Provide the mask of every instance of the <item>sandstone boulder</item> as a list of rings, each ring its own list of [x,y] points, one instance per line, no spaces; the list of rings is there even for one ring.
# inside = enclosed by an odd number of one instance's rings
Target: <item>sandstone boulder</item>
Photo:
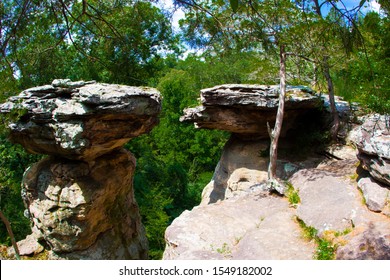
[[[273,127],[276,117],[276,111],[278,106],[279,86],[251,85],[232,85],[222,85],[207,89],[201,91],[201,106],[184,110],[184,115],[179,120],[189,122],[193,122],[197,128],[217,129],[258,138],[269,138],[267,128],[267,122]],[[322,101],[311,89],[304,87],[296,87],[288,86],[285,107],[285,114],[282,134],[284,135],[293,125],[297,117],[303,115],[308,111],[317,109]]]
[[[104,84],[92,82],[72,82],[68,80],[55,80],[52,84],[28,89],[17,96],[10,98],[8,102],[0,105],[0,113],[5,114],[17,115],[17,119],[9,125],[11,131],[10,137],[13,142],[22,144],[28,152],[60,156],[71,159],[91,160],[122,146],[131,139],[149,131],[158,123],[158,115],[161,109],[160,95],[157,90],[151,88]]]
[[[362,178],[358,181],[358,185],[362,192],[367,206],[371,211],[378,212],[382,212],[385,214],[390,216],[390,188],[389,188],[382,184],[378,183],[371,178],[367,177],[368,178]]]
[[[373,114],[366,117],[362,125],[357,127],[351,132],[349,137],[352,142],[354,142],[358,149],[358,157],[361,161],[364,169],[368,170],[373,178],[385,184],[390,185],[390,117],[385,115]]]
[[[44,247],[39,243],[37,239],[38,239],[34,234],[30,234],[24,239],[17,242],[18,249],[20,257],[21,256],[27,256],[37,254],[43,251]],[[15,251],[13,247],[10,247],[7,252],[9,256],[13,256],[15,255]]]

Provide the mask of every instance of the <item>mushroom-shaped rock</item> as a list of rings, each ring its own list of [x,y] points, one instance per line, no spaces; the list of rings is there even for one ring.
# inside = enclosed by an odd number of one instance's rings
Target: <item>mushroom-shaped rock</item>
[[[153,88],[106,84],[93,82],[72,82],[68,80],[55,80],[52,84],[28,89],[17,96],[11,97],[8,101],[0,106],[0,114],[11,114],[18,117],[9,126],[11,131],[10,136],[11,140],[24,146],[29,152],[53,155],[78,160],[91,160],[121,147],[131,139],[149,131],[158,123],[158,115],[161,109],[161,101],[159,92]]]
[[[279,93],[279,86],[254,85],[236,84],[228,84],[202,90],[200,99],[202,105],[198,107],[185,109],[184,114],[181,118],[181,121],[192,122],[199,128],[216,129],[223,130],[243,135],[254,135],[260,138],[268,138],[267,122],[273,127],[276,117],[276,112],[278,107]],[[283,128],[284,133],[293,125],[297,117],[302,115],[306,112],[317,108],[322,102],[320,98],[309,88],[288,86],[285,105],[285,114]]]

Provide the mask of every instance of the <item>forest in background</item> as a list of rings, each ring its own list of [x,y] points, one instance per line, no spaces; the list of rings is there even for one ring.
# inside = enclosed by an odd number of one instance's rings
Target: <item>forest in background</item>
[[[183,10],[185,16],[180,22],[181,30],[174,30],[171,22],[172,10],[162,8],[161,1],[122,0],[102,1],[89,0],[79,1],[69,0],[51,1],[27,0],[5,0],[0,3],[0,102],[28,88],[51,83],[54,79],[65,78],[131,85],[157,87],[163,97],[163,107],[159,124],[151,133],[132,140],[125,146],[137,157],[137,168],[134,180],[135,194],[146,230],[150,248],[150,259],[160,259],[165,246],[164,230],[183,211],[199,204],[201,191],[210,180],[229,134],[219,131],[196,130],[192,125],[178,122],[183,109],[197,104],[200,89],[226,83],[279,84],[279,62],[275,36],[270,34],[270,26],[260,26],[259,22],[271,23],[291,54],[287,60],[287,83],[291,85],[306,85],[326,94],[327,84],[319,62],[327,59],[336,94],[352,102],[359,102],[367,110],[388,114],[390,110],[390,6],[388,1],[378,1],[381,5],[380,13],[365,8],[371,1],[289,0],[237,1],[239,6],[235,8],[233,0],[174,1],[175,7]],[[10,221],[17,240],[23,239],[30,231],[29,220],[23,216],[24,208],[20,194],[20,183],[24,170],[32,163],[38,161],[41,156],[26,153],[22,147],[7,141],[7,119],[1,119],[0,130],[0,209]],[[0,244],[11,245],[4,225],[0,222]],[[324,9],[318,14],[319,4]],[[262,11],[257,16],[253,11]]]

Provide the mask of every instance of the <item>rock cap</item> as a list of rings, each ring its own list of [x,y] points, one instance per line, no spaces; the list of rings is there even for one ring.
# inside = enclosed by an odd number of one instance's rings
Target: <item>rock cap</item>
[[[185,109],[184,114],[179,120],[183,122],[193,122],[197,128],[216,129],[223,130],[243,135],[255,135],[261,138],[268,138],[267,122],[271,125],[275,122],[279,99],[279,85],[274,85],[225,84],[201,90],[200,96],[201,106]],[[285,118],[284,131],[288,130],[294,122],[298,116],[304,115],[306,111],[317,109],[322,102],[320,98],[312,89],[302,86],[288,86],[287,89],[285,105]]]
[[[148,132],[158,123],[158,115],[161,110],[161,100],[160,93],[154,88],[98,83],[94,81],[85,82],[81,81],[73,82],[68,79],[58,79],[53,81],[51,85],[47,85],[31,88],[23,91],[17,96],[12,97],[5,103],[0,105],[0,114],[5,114],[14,118],[9,125],[11,141],[22,145],[30,152],[60,156],[71,159],[90,160],[119,148],[131,139]]]

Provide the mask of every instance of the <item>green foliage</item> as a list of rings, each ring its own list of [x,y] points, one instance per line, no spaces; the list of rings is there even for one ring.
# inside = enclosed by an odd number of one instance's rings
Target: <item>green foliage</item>
[[[294,186],[289,182],[287,182],[286,185],[287,189],[285,194],[288,199],[289,202],[292,207],[296,208],[298,203],[300,203],[299,191],[297,190],[295,190]]]
[[[329,241],[324,239],[317,238],[316,241],[318,245],[315,256],[315,259],[320,260],[333,260],[335,257],[335,253],[336,249],[334,245]]]
[[[351,54],[345,65],[335,73],[335,83],[337,92],[347,100],[352,101],[356,101],[366,106],[372,111],[386,114],[390,113],[390,32],[390,21],[388,17],[380,17],[377,13],[371,12],[366,15],[359,23],[360,32],[364,40],[364,48]]]
[[[5,135],[1,132],[0,137],[0,208],[3,212],[10,222],[15,235],[15,239],[18,240],[23,239],[26,235],[30,233],[30,224],[28,219],[23,216],[24,207],[21,196],[21,188],[20,183],[24,170],[32,163],[38,160],[39,156],[27,154],[21,146],[17,145],[13,145],[7,140]],[[0,243],[10,245],[10,240],[5,227],[3,223],[0,223]]]
[[[304,221],[296,217],[296,220],[300,226],[302,230],[304,238],[305,238],[309,240],[314,240],[317,244],[317,248],[315,254],[312,258],[319,260],[331,260],[335,258],[336,245],[335,245],[330,241],[324,238],[322,238],[318,237],[318,232],[314,227],[308,226],[306,225]]]

